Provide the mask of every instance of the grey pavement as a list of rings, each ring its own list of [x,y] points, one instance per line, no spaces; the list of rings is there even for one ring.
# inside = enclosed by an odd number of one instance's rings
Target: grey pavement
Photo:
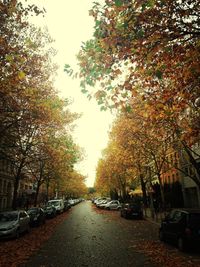
[[[160,223],[164,218],[166,214],[165,212],[160,212],[156,214],[152,212],[150,208],[147,208],[143,210],[144,218],[149,221],[158,225],[160,225]]]
[[[140,224],[142,224],[145,229],[147,222],[133,222],[120,218],[118,211],[117,213],[107,211],[107,214],[96,211],[92,206],[91,202],[86,201],[72,208],[72,210],[67,218],[62,224],[58,226],[54,234],[43,246],[36,254],[32,256],[28,262],[22,266],[27,267],[79,267],[83,266],[100,267],[129,267],[127,266],[142,267],[146,266],[151,267],[154,266],[145,255],[135,249],[138,239],[141,238],[139,231],[136,229],[140,229]],[[148,231],[146,235],[151,235]],[[112,213],[114,217],[111,216]]]

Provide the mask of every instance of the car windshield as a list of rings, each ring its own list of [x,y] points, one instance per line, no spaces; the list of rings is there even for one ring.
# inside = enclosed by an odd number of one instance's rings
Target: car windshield
[[[140,204],[136,203],[131,203],[129,204],[131,208],[140,208],[142,206]]]
[[[0,214],[0,222],[1,222],[16,221],[18,217],[18,214],[16,213],[2,213],[4,214]]]
[[[38,210],[35,208],[31,208],[33,209],[30,209],[26,212],[29,214],[36,214]]]

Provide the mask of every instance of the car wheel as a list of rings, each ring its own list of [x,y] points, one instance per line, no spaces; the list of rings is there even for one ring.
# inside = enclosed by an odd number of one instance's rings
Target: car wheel
[[[179,237],[177,241],[177,245],[179,250],[181,251],[185,251],[186,250],[186,246],[185,241],[182,237]]]
[[[166,240],[165,237],[165,236],[162,229],[160,229],[159,232],[159,240],[163,242]]]

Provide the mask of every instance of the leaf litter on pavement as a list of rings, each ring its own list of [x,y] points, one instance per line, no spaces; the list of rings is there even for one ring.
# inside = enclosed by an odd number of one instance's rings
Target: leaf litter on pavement
[[[37,227],[31,228],[30,233],[24,235],[17,239],[9,240],[1,240],[0,245],[0,267],[15,267],[20,266],[26,262],[32,254],[36,252],[42,245],[44,242],[48,240],[55,230],[56,226],[64,221],[68,215],[70,211],[67,212],[59,215],[54,218],[48,220],[47,219],[45,224],[41,226]]]
[[[180,254],[177,249],[171,249],[167,248],[167,246],[159,241],[140,241],[135,248],[137,250],[143,253],[148,256],[151,260],[153,262],[163,267],[200,267],[200,259],[198,262],[191,257],[188,257],[187,254]]]
[[[155,224],[152,223],[145,220],[128,220],[128,221],[123,218],[119,218],[118,212],[114,211],[108,211],[100,209],[95,206],[93,206],[94,211],[98,214],[106,215],[107,214],[109,215],[109,219],[105,219],[108,221],[112,220],[116,220],[124,227],[131,229],[134,233],[134,239],[135,240],[130,240],[131,244],[133,242],[129,247],[129,248],[147,255],[151,262],[155,263],[159,267],[200,267],[200,259],[198,255],[198,259],[183,253],[179,252],[175,247],[171,247],[166,244],[164,244],[157,239],[158,228],[155,229]],[[148,223],[148,228],[147,226]]]

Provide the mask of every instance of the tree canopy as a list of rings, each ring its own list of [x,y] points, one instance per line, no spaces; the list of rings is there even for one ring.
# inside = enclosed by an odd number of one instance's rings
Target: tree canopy
[[[174,140],[172,147],[176,143],[180,150],[185,150],[189,164],[192,164],[196,174],[192,178],[199,186],[200,170],[198,160],[200,156],[192,147],[199,142],[200,108],[200,91],[199,87],[200,67],[200,48],[199,44],[200,28],[199,18],[200,10],[199,1],[180,0],[141,0],[130,1],[122,0],[106,0],[103,4],[95,2],[89,14],[94,17],[94,31],[93,38],[83,43],[78,55],[79,70],[77,74],[81,81],[82,92],[86,94],[88,98],[95,97],[102,110],[109,108],[117,108],[129,113],[135,121],[135,115],[141,115],[141,120],[137,122],[146,129],[146,144],[150,145],[149,136],[161,141],[173,136]],[[145,134],[140,128],[139,139]],[[66,66],[66,71],[71,74],[69,66]]]
[[[37,190],[44,183],[48,184],[53,181],[68,179],[66,174],[73,171],[75,165],[81,158],[81,150],[75,143],[73,139],[73,129],[75,121],[81,116],[70,111],[70,101],[59,96],[57,90],[54,85],[54,79],[56,74],[57,68],[53,60],[56,52],[53,46],[53,40],[46,29],[39,28],[30,22],[30,15],[34,16],[44,14],[44,10],[40,10],[36,5],[27,5],[20,1],[8,0],[6,1],[0,1],[0,95],[1,99],[0,106],[0,159],[6,159],[12,166],[11,170],[14,181],[13,208],[17,206],[18,189],[23,177],[31,177],[32,181],[37,184]]]

